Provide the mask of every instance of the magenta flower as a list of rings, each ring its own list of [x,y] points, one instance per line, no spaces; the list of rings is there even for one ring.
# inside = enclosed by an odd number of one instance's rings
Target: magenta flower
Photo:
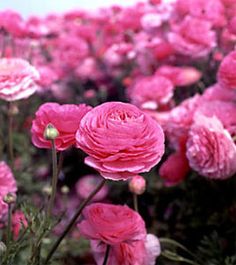
[[[179,151],[169,155],[169,156],[166,161],[163,162],[159,170],[159,174],[160,176],[164,181],[166,186],[172,186],[177,184],[184,180],[190,169],[188,161],[186,157],[185,153]]]
[[[202,115],[196,115],[194,124],[193,124],[189,133],[189,137],[187,143],[187,157],[189,161],[190,166],[200,174],[208,178],[215,179],[225,179],[230,177],[236,173],[236,146],[233,141],[228,131],[224,129],[222,123],[215,116],[211,117],[206,117]]]
[[[39,74],[37,70],[26,61],[22,59],[14,58],[4,58],[0,60],[0,99],[8,101],[13,101],[22,99],[27,98],[33,94],[37,89],[36,81],[40,80],[39,79]]]
[[[133,241],[144,240],[146,236],[145,224],[142,218],[138,213],[126,206],[108,204],[100,203],[93,203],[85,208],[83,212],[84,219],[78,224],[79,229],[81,234],[82,235],[89,239],[102,241],[104,243],[113,246],[122,243],[132,243]]]
[[[15,240],[17,239],[20,233],[21,229],[23,229],[27,228],[28,224],[28,223],[25,216],[23,212],[18,210],[19,211],[14,212],[12,216],[12,230],[13,236]]]
[[[85,160],[86,164],[97,169],[104,178],[116,180],[127,179],[142,172],[147,172],[155,165],[159,162],[164,152],[164,135],[161,127],[146,114],[133,105],[119,102],[108,102],[96,107],[85,115],[82,119],[78,130],[76,134],[77,147],[79,147],[89,155]]]
[[[5,196],[9,193],[15,194],[17,190],[16,180],[15,179],[10,168],[8,166],[4,161],[1,161],[0,164],[0,219],[7,213],[8,209],[8,205],[3,201]]]
[[[46,103],[41,105],[37,111],[35,115],[35,119],[33,121],[31,131],[32,137],[32,141],[35,146],[41,148],[51,148],[51,141],[45,139],[44,134],[45,129],[48,124],[52,124],[56,128],[59,133],[59,135],[55,140],[56,149],[59,151],[62,151],[66,149],[75,144],[75,135],[78,128],[80,124],[81,119],[87,112],[91,110],[91,107],[83,104],[79,105],[68,104],[60,105],[56,103]]]

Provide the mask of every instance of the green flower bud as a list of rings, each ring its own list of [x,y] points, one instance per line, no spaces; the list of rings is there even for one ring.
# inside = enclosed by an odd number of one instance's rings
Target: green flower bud
[[[45,129],[44,132],[44,138],[47,140],[54,140],[59,136],[59,132],[58,131],[52,124],[48,124]]]

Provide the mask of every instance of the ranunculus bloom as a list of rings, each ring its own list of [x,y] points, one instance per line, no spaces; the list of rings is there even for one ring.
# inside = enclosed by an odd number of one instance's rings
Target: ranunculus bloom
[[[37,89],[36,81],[39,80],[39,74],[37,70],[26,61],[22,59],[14,58],[4,58],[0,60],[0,99],[8,101],[13,101],[22,99],[27,98],[33,94]]]
[[[146,263],[149,261],[145,247],[145,241],[143,240],[137,240],[139,241],[134,241],[131,243],[122,243],[114,245],[110,248],[107,264],[108,265],[150,265],[153,263]],[[103,263],[106,251],[107,245],[101,242],[102,241],[95,240],[91,240],[91,248],[97,265],[103,265]]]
[[[165,183],[167,186],[171,186],[175,185],[184,180],[186,176],[190,169],[189,166],[185,153],[179,151],[170,155],[167,159],[161,166],[159,170],[159,174],[162,179],[164,179]]]
[[[186,16],[182,22],[178,24],[173,27],[173,32],[169,33],[168,38],[170,42],[178,53],[192,57],[202,57],[207,55],[216,45],[216,39],[215,32],[211,29],[212,25],[209,21],[204,20],[189,16]]]
[[[128,89],[131,91],[128,91],[131,102],[132,103],[137,106],[146,109],[156,109],[161,105],[167,104],[173,96],[173,93],[174,87],[171,81],[167,78],[162,76],[154,75],[155,76],[145,77],[137,80],[133,86]]]
[[[144,240],[146,236],[145,224],[142,218],[138,213],[126,206],[108,204],[100,203],[93,203],[85,208],[83,212],[83,216],[84,218],[78,225],[81,235],[82,235],[89,239],[102,241],[104,243],[113,246],[122,243],[132,243],[132,241]]]
[[[180,67],[168,65],[163,65],[157,69],[156,73],[165,77],[172,81],[172,83],[176,86],[186,86],[191,85],[200,80],[200,79],[202,75],[200,71],[193,67],[183,66],[185,67]]]
[[[77,146],[87,153],[90,156],[85,159],[85,163],[97,169],[104,178],[116,180],[126,179],[142,172],[147,172],[155,165],[159,162],[164,152],[164,136],[163,131],[159,125],[149,116],[133,105],[127,103],[115,102],[108,102],[96,107],[85,115],[82,119],[76,135]]]
[[[52,144],[50,140],[46,140],[44,136],[44,131],[48,124],[52,124],[59,132],[59,136],[55,140],[56,149],[59,151],[62,151],[75,144],[75,135],[78,128],[80,124],[81,119],[87,112],[91,110],[91,107],[83,104],[77,105],[72,104],[68,104],[60,105],[56,103],[46,103],[41,105],[37,111],[35,115],[35,119],[33,121],[31,131],[32,137],[32,141],[34,145],[40,148],[51,148]]]
[[[1,161],[0,164],[0,219],[6,214],[8,210],[8,206],[3,200],[5,196],[9,193],[15,194],[17,190],[16,182],[13,175],[11,170],[8,166],[4,161]]]
[[[219,84],[224,87],[227,88],[232,89],[236,89],[236,75],[235,71],[236,65],[236,51],[233,51],[230,53],[224,58],[219,67],[217,76]]]
[[[227,89],[223,87],[217,83],[213,85],[212,86],[207,88],[204,92],[202,96],[203,99],[209,101],[217,100],[222,101],[231,102],[229,101],[236,102],[236,91],[229,89]]]
[[[233,141],[228,131],[224,129],[222,124],[219,119],[214,116],[209,118],[199,114],[195,117],[195,121],[191,128],[189,133],[189,137],[187,143],[187,157],[189,161],[190,166],[195,170],[201,175],[213,179],[225,179],[230,177],[236,173],[236,146]]]
[[[160,243],[157,237],[151,234],[147,234],[146,239],[142,240],[135,241],[131,243],[122,243],[114,245],[110,249],[108,258],[107,265],[155,265],[156,259],[160,254],[161,250],[160,249]],[[100,241],[96,240],[91,240],[91,246],[97,265],[102,265],[104,260],[106,249],[106,245]]]
[[[86,199],[91,192],[94,191],[94,190],[100,182],[101,177],[100,177],[96,175],[86,175],[81,178],[81,180],[80,178],[76,184],[75,189],[76,187],[76,192],[80,198],[85,199]],[[95,201],[99,201],[103,199],[107,196],[108,192],[108,187],[105,185],[99,190],[93,198],[92,200]]]

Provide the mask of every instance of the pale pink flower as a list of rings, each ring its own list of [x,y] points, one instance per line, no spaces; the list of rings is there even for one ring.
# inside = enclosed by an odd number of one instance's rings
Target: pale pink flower
[[[146,114],[133,105],[127,103],[115,102],[108,102],[96,107],[85,115],[82,119],[76,135],[77,147],[80,148],[89,155],[85,160],[86,164],[97,169],[104,178],[116,180],[124,180],[143,172],[147,172],[155,165],[159,162],[164,152],[164,135],[161,127]]]
[[[3,201],[5,196],[9,193],[11,193],[14,195],[16,194],[17,188],[16,181],[11,170],[8,166],[4,161],[1,161],[0,164],[0,219],[6,214],[7,214],[8,209],[8,205]]]
[[[37,70],[26,61],[22,59],[14,58],[2,58],[0,61],[0,98],[7,101],[13,101],[22,99],[27,98],[33,94],[37,89],[36,81],[39,80],[39,74]]]
[[[233,141],[228,131],[224,129],[222,123],[215,116],[211,117],[206,117],[202,115],[196,115],[195,120],[193,124],[189,133],[189,137],[187,143],[187,157],[189,161],[190,166],[201,175],[211,179],[225,179],[230,177],[236,173],[236,146]]]
[[[72,104],[68,104],[60,105],[56,103],[45,103],[40,106],[35,115],[35,119],[33,121],[31,131],[32,137],[32,141],[34,145],[40,148],[46,148],[50,149],[52,146],[51,140],[46,140],[44,136],[44,131],[48,124],[52,125],[56,128],[60,135],[55,139],[55,143],[56,149],[62,151],[66,149],[75,144],[75,135],[78,128],[80,124],[81,119],[86,113],[92,109],[91,107],[84,104],[76,105]]]
[[[77,195],[81,198],[83,199],[87,198],[90,193],[97,187],[101,180],[101,177],[100,177],[96,175],[86,175],[84,176],[78,180],[75,187]],[[99,190],[93,198],[92,200],[95,201],[100,201],[104,199],[107,196],[108,192],[108,186],[105,185]]]
[[[156,259],[161,253],[161,248],[159,240],[155,235],[151,234],[147,234],[147,236],[145,242],[146,253],[145,262],[143,265],[155,265],[156,263]]]
[[[173,96],[174,87],[171,81],[167,78],[162,76],[156,75],[153,76],[143,77],[136,80],[136,81],[132,87],[128,88],[128,93],[131,100],[131,103],[135,105],[144,109],[157,109],[162,105],[166,104],[170,101]]]

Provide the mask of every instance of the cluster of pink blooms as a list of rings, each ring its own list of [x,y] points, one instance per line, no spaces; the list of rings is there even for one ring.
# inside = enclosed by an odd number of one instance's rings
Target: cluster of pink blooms
[[[52,149],[52,140],[45,138],[45,130],[49,124],[56,129],[55,145],[56,151],[63,151],[73,146],[80,149],[86,153],[85,163],[98,171],[103,178],[117,181],[130,179],[130,191],[140,195],[145,189],[145,180],[138,174],[148,172],[160,162],[167,146],[172,152],[159,167],[159,174],[164,180],[166,185],[174,185],[182,181],[192,169],[202,176],[211,179],[228,179],[236,173],[236,52],[234,48],[236,41],[236,0],[178,0],[172,3],[154,0],[127,8],[116,6],[94,12],[74,11],[61,15],[52,14],[44,18],[32,17],[25,21],[15,12],[0,12],[1,43],[4,48],[0,62],[0,99],[11,101],[27,98],[35,92],[45,96],[49,94],[63,101],[75,97],[75,103],[104,92],[111,96],[117,88],[114,81],[119,80],[129,103],[117,101],[104,103],[94,107],[84,104],[61,104],[50,102],[42,104],[36,111],[31,130],[33,144],[40,148]],[[155,236],[147,234],[144,222],[139,214],[125,206],[93,203],[83,211],[84,218],[78,225],[81,234],[91,240],[91,245],[97,264],[102,264],[107,246],[111,246],[107,265],[153,265],[160,252],[159,242]],[[0,218],[7,210],[3,198],[9,192],[16,194],[16,183],[9,169],[4,162],[0,162]],[[94,176],[85,180],[81,179],[76,186],[76,191],[81,198],[94,187]],[[191,92],[179,102],[175,98],[175,94]],[[103,199],[108,190],[102,190],[95,200]],[[82,181],[86,189],[80,190]],[[74,87],[80,91],[72,91]]]

